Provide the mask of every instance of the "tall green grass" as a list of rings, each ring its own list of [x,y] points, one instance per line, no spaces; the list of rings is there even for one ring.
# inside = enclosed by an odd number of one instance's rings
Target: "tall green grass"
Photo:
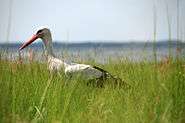
[[[92,86],[87,86],[87,82],[80,78],[68,79],[62,74],[61,76],[55,75],[50,75],[47,70],[47,65],[45,64],[35,62],[31,63],[9,62],[11,61],[0,60],[0,122],[39,122],[43,123],[48,122],[68,122],[91,123],[106,122],[145,123],[150,123],[154,122],[161,123],[181,123],[185,122],[185,73],[184,60],[177,60],[167,59],[156,64],[151,62],[132,63],[127,61],[110,62],[107,64],[100,66],[128,82],[132,86],[130,89],[118,88],[114,88],[108,85],[103,88],[96,88]],[[88,62],[92,64],[96,63]]]

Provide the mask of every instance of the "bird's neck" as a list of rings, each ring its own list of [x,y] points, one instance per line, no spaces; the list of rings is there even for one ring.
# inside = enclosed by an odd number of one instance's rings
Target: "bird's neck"
[[[47,57],[51,56],[49,57],[55,57],[54,53],[53,52],[52,38],[51,35],[47,35],[42,38],[42,39],[44,43],[45,49],[45,53]]]
[[[69,67],[69,64],[62,60],[60,60],[57,58],[55,56],[53,52],[52,39],[51,34],[47,34],[49,35],[44,35],[46,36],[42,37],[42,39],[44,43],[46,56],[47,56],[48,61],[49,65],[51,63],[52,65],[53,62],[57,62],[59,66],[61,63],[64,67],[65,69],[68,65]]]

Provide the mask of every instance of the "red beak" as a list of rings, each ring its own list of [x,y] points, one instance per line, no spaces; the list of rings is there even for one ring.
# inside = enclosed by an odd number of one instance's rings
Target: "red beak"
[[[31,39],[24,43],[19,49],[20,50],[24,49],[26,47],[37,39],[38,39],[38,35],[33,35]]]

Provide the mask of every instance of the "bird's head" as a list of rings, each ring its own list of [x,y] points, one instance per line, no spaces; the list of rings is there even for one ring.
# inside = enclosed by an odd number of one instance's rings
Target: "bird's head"
[[[41,28],[43,29],[39,29],[36,34],[35,34],[26,42],[18,49],[20,50],[24,49],[26,47],[39,38],[42,39],[42,40],[44,43],[46,45],[51,42],[51,33],[49,29],[47,28]]]

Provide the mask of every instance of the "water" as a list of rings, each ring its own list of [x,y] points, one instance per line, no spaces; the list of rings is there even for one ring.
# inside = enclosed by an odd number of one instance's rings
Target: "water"
[[[63,59],[67,61],[75,62],[79,62],[94,61],[98,63],[104,64],[108,62],[110,60],[114,61],[121,60],[126,60],[134,62],[137,62],[145,60],[150,61],[154,59],[153,50],[153,44],[151,43],[146,43],[142,42],[144,43],[73,43],[69,44],[63,43],[54,43],[54,52],[57,57]],[[36,43],[38,44],[33,44],[27,48],[21,51],[21,55],[24,59],[28,60],[29,57],[30,59],[30,53],[34,58],[34,60],[43,61],[45,60],[45,56],[43,50],[44,49],[41,43]],[[11,60],[16,60],[19,58],[19,54],[18,49],[19,48],[21,44],[1,44],[0,46],[1,58],[5,58]],[[169,52],[168,42],[159,42],[156,44],[157,48],[157,60],[161,60],[166,58],[168,56]],[[174,41],[171,45],[171,56],[175,58],[176,52],[176,44]],[[185,55],[185,45],[183,42],[181,45],[181,51],[179,51],[180,57],[184,57]],[[9,52],[4,52],[7,51]]]

